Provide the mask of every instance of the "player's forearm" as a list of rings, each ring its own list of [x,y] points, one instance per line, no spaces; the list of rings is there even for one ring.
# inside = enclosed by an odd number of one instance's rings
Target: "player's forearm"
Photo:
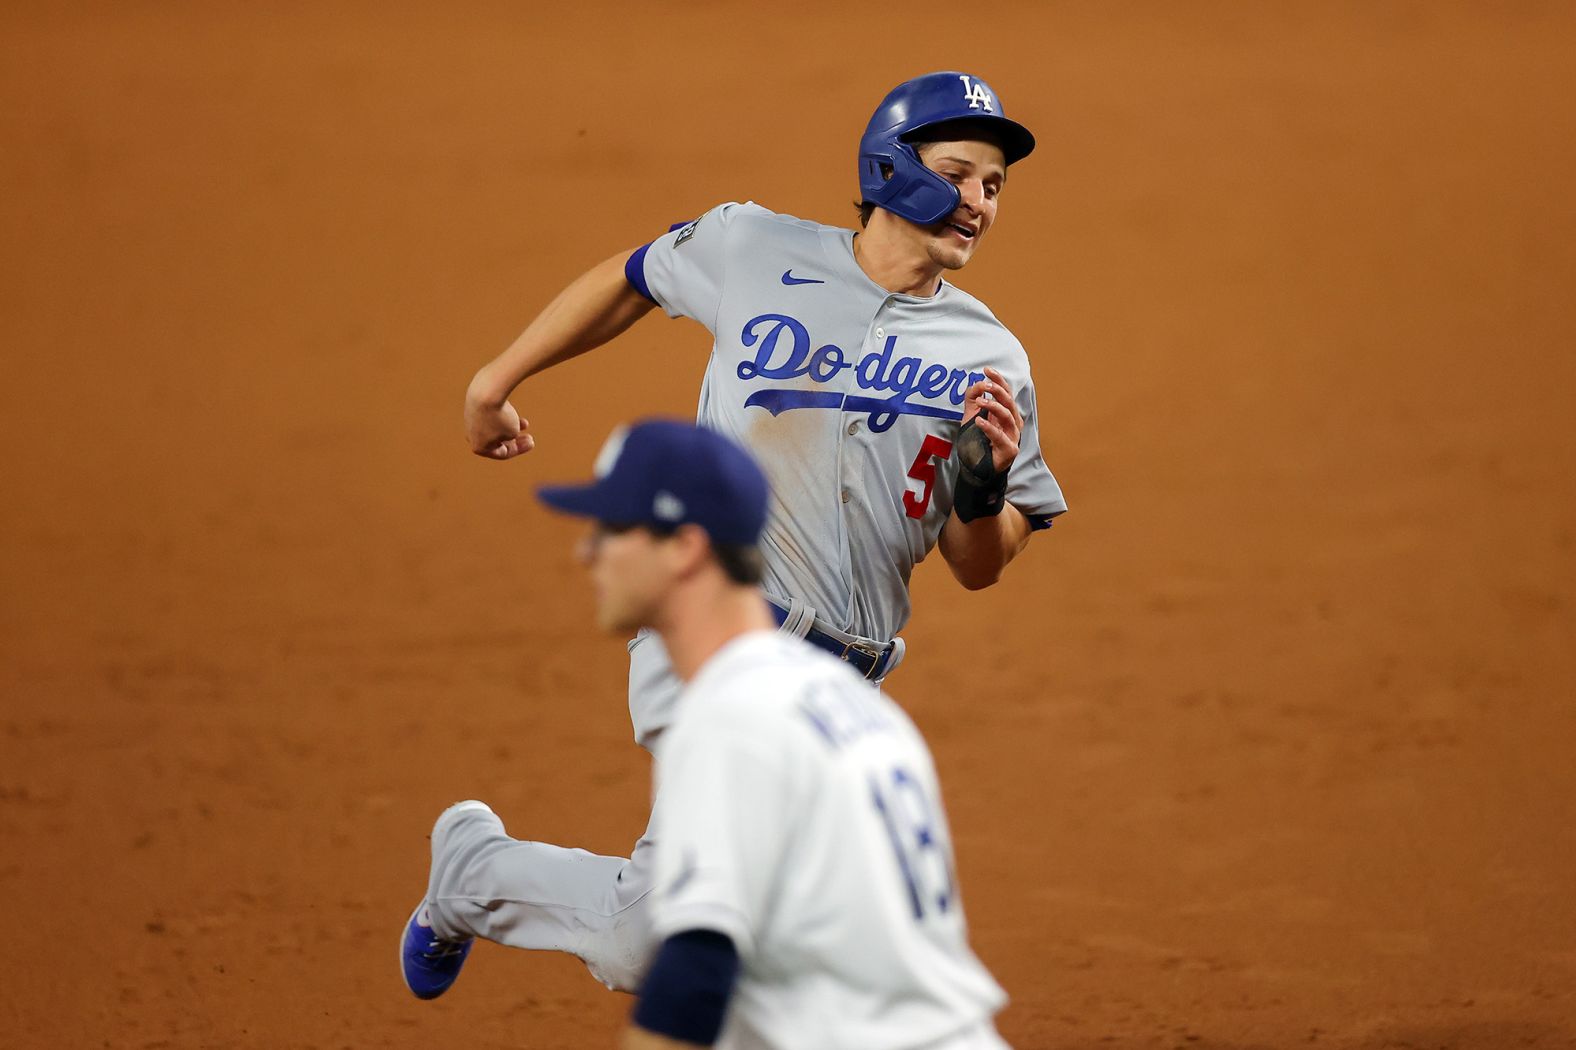
[[[556,296],[505,351],[478,371],[466,395],[473,402],[492,405],[501,404],[521,381],[534,374],[586,352],[615,338],[651,309],[653,303],[630,286],[624,275],[624,265],[631,252],[623,252],[593,267]]]
[[[983,589],[999,581],[1006,567],[1027,545],[1032,531],[1026,517],[1008,502],[997,515],[977,518],[967,524],[954,515],[947,520],[939,538],[940,551],[954,576],[965,588],[972,590]]]

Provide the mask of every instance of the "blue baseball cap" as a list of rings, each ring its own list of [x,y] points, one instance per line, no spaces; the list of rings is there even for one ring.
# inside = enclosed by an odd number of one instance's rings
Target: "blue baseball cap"
[[[713,430],[674,420],[648,419],[614,430],[595,461],[595,480],[585,485],[539,487],[538,498],[556,510],[614,525],[643,525],[669,529],[685,524],[698,524],[717,544],[751,546],[757,544],[767,516],[768,483],[752,457],[740,445]]]

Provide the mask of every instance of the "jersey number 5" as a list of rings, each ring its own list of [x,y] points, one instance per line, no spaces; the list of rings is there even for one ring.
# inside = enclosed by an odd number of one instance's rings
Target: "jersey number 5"
[[[903,500],[907,516],[916,519],[922,519],[930,506],[936,475],[936,466],[933,460],[947,461],[953,448],[952,443],[934,435],[926,435],[918,455],[906,475],[921,482],[922,489],[918,497],[911,491],[905,491]]]
[[[880,815],[893,847],[905,884],[915,920],[923,920],[927,913],[946,914],[955,896],[953,872],[954,868],[950,847],[936,820],[922,785],[904,767],[893,768],[886,786],[875,775],[870,778],[873,803]]]

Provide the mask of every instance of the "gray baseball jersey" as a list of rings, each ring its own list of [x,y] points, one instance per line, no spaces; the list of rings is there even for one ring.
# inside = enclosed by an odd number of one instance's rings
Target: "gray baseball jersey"
[[[896,1050],[902,1048],[1002,1047],[989,1022],[1006,997],[968,945],[949,832],[931,756],[917,729],[898,706],[836,659],[779,634],[757,632],[732,640],[710,659],[687,687],[674,725],[658,744],[656,878],[651,900],[653,931],[658,939],[693,929],[717,930],[735,942],[743,967],[718,1047],[730,1050]]]
[[[637,251],[625,269],[631,284],[673,316],[689,316],[705,325],[715,338],[700,394],[698,421],[741,442],[756,455],[772,486],[772,505],[762,544],[767,592],[808,603],[822,617],[849,633],[880,640],[893,638],[910,617],[909,581],[913,568],[933,548],[952,508],[957,467],[951,456],[967,389],[991,365],[1005,376],[1024,418],[1019,454],[1010,471],[1007,499],[1039,529],[1067,508],[1064,498],[1040,451],[1036,397],[1026,354],[1018,341],[979,300],[945,281],[931,298],[889,293],[864,274],[853,255],[854,232],[773,213],[753,203],[726,203]],[[639,740],[669,720],[673,689],[648,704],[631,687],[631,710]],[[652,668],[634,668],[634,684],[660,676]]]

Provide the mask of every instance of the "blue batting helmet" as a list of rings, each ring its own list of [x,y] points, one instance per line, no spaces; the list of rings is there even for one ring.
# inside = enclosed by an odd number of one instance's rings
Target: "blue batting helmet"
[[[1004,116],[999,98],[983,80],[966,73],[946,71],[923,75],[900,84],[883,99],[868,124],[859,147],[859,180],[864,202],[881,207],[915,223],[925,226],[941,221],[959,206],[960,193],[949,181],[925,167],[912,143],[916,139],[932,139],[939,124],[948,135],[957,124],[957,138],[967,137],[968,131],[986,131],[1000,142],[1008,165],[1030,154],[1036,140],[1026,128]]]

